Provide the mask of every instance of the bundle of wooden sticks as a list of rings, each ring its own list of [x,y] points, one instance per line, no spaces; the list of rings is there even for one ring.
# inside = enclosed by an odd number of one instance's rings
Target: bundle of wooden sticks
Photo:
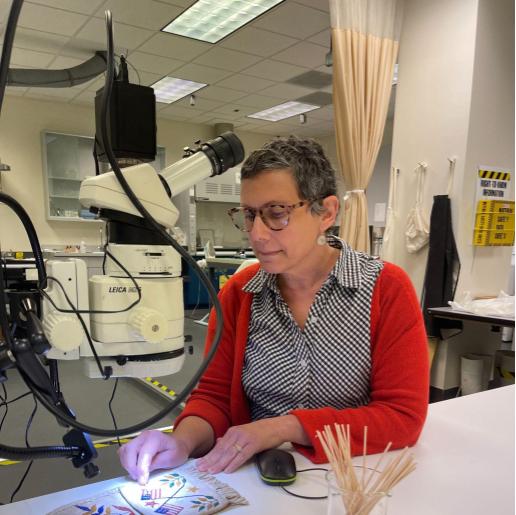
[[[317,435],[320,440],[334,474],[336,486],[342,495],[342,499],[348,515],[369,515],[376,504],[391,492],[392,488],[409,474],[415,470],[416,466],[413,456],[408,453],[410,449],[406,448],[399,454],[391,459],[381,471],[380,468],[391,446],[390,441],[379,458],[374,468],[366,467],[367,439],[367,426],[364,427],[362,466],[352,463],[350,429],[349,425],[335,424],[333,433],[330,426],[325,426],[322,432],[317,431]]]

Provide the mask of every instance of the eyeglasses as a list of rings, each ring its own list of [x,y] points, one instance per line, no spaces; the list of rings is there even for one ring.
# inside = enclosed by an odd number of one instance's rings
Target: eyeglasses
[[[270,229],[274,231],[280,231],[286,228],[289,222],[291,212],[295,209],[313,202],[304,200],[292,205],[278,204],[269,204],[257,209],[245,207],[236,207],[228,210],[228,214],[231,218],[235,227],[244,232],[251,232],[257,213],[265,225]]]

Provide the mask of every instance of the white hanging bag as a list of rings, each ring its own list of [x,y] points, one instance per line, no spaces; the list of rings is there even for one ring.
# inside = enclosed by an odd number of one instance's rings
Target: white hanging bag
[[[421,162],[415,170],[418,175],[417,182],[416,201],[415,205],[410,211],[408,215],[405,235],[406,239],[406,248],[409,253],[416,253],[428,244],[429,238],[429,225],[424,215],[422,205],[424,180],[427,167],[427,163]]]

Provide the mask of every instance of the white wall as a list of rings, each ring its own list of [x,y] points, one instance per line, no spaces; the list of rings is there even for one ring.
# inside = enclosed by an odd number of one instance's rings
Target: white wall
[[[470,115],[466,154],[465,173],[462,192],[463,203],[459,214],[457,238],[463,266],[458,288],[458,293],[468,290],[478,295],[497,295],[500,289],[507,290],[512,247],[473,247],[471,243],[474,220],[475,178],[478,165],[490,165],[512,171],[512,183],[514,195],[514,145],[515,141],[514,122],[514,65],[515,61],[514,48],[514,0],[480,0],[479,7]]]
[[[456,156],[455,187],[452,198],[453,221],[456,228],[457,214],[462,208],[462,179],[464,172],[469,124],[478,0],[412,0],[405,3],[404,21],[400,43],[399,66],[399,81],[397,90],[392,153],[392,165],[400,169],[397,204],[398,220],[395,232],[391,240],[393,260],[408,272],[418,292],[421,291],[427,256],[427,248],[416,254],[406,252],[404,234],[407,215],[415,201],[416,179],[413,171],[419,161],[425,161],[429,164],[424,199],[424,210],[429,216],[434,195],[446,193],[448,174],[448,156]]]
[[[409,273],[419,294],[422,285],[427,255],[426,250],[414,255],[405,251],[404,232],[407,213],[413,205],[416,180],[412,169],[422,160],[428,163],[424,208],[429,217],[433,195],[446,193],[448,178],[447,156],[457,158],[452,200],[453,225],[462,267],[457,297],[466,289],[477,295],[495,294],[507,285],[511,248],[473,248],[471,244],[473,226],[474,192],[477,168],[480,164],[507,168],[514,172],[514,4],[512,0],[413,0],[407,2],[400,46],[399,75],[393,137],[392,164],[400,169],[398,203],[398,223],[393,239],[394,261]],[[499,335],[490,332],[490,328],[467,327],[461,335],[440,342],[434,361],[431,383],[435,387],[446,389],[458,386],[460,378],[460,355],[469,352],[493,353],[499,347]]]
[[[45,208],[45,193],[43,173],[41,143],[41,131],[46,130],[88,136],[94,136],[94,108],[71,105],[65,103],[36,100],[7,95],[4,101],[0,126],[0,157],[2,161],[9,164],[12,170],[2,174],[2,190],[16,199],[26,210],[34,223],[41,245],[46,246],[77,244],[83,239],[87,245],[99,245],[99,229],[104,224],[84,222],[48,221]],[[167,164],[171,164],[181,158],[183,146],[192,145],[196,139],[208,139],[214,136],[212,126],[158,119],[158,144],[166,147],[166,156]],[[29,244],[21,225],[9,208],[0,204],[0,240],[2,251],[13,250],[30,250]],[[260,146],[269,138],[264,135],[236,131],[243,143],[247,153],[251,150]]]

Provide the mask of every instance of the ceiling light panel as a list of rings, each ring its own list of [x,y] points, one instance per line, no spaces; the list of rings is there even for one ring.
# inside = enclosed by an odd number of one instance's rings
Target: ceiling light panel
[[[170,104],[195,92],[207,86],[207,84],[166,76],[150,86],[154,89],[157,103],[158,102]]]
[[[285,0],[216,0],[199,0],[161,30],[163,31],[211,43],[216,43],[225,37]]]
[[[251,118],[266,120],[274,122],[314,110],[319,108],[320,106],[297,102],[293,101],[289,101],[272,107],[262,111],[247,116]]]

